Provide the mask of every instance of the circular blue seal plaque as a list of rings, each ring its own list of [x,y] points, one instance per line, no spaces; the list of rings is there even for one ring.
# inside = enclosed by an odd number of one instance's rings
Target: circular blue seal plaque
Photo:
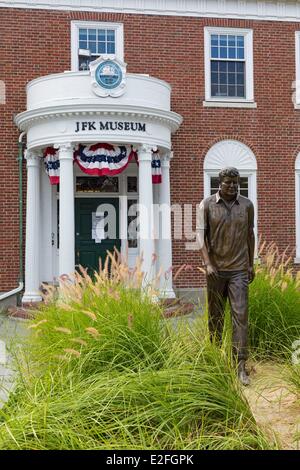
[[[119,65],[111,60],[108,60],[101,63],[97,68],[95,72],[95,78],[98,84],[102,87],[106,89],[113,89],[119,86],[122,80],[123,76],[122,71]]]

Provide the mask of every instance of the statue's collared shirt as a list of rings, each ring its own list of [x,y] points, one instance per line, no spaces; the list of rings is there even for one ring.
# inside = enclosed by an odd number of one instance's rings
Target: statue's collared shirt
[[[196,229],[198,233],[198,239],[202,239],[206,244],[212,264],[220,271],[233,271],[246,270],[250,267],[248,240],[249,232],[253,230],[254,224],[254,207],[251,201],[247,198],[240,195],[232,202],[225,202],[222,198],[219,192],[201,201],[197,215],[197,222]]]

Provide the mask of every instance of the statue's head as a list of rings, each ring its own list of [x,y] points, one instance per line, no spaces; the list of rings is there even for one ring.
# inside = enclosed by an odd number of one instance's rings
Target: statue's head
[[[233,167],[226,167],[220,171],[219,176],[219,188],[223,197],[228,200],[235,198],[238,192],[239,182],[240,175],[238,170]]]

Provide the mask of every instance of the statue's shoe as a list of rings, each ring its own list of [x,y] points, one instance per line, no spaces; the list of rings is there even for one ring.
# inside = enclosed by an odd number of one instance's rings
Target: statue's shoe
[[[238,378],[241,383],[245,386],[249,386],[250,384],[250,380],[245,368],[245,363],[246,362],[242,361],[241,362],[238,366]]]

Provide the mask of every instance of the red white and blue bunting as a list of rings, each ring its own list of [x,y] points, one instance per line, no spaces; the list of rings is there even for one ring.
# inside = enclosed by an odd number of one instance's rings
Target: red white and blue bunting
[[[131,160],[135,159],[138,164],[138,156],[136,151],[130,146],[114,146],[110,144],[102,143],[89,146],[79,145],[78,149],[74,152],[74,160],[85,174],[96,176],[102,176],[107,175],[111,176],[116,175],[125,170]],[[59,170],[60,166],[58,150],[48,146],[44,151],[44,160],[45,168],[50,180],[51,185],[59,184]],[[157,184],[161,183],[161,165],[159,153],[153,151],[152,164],[152,183]]]
[[[125,146],[114,146],[104,143],[100,143],[86,147],[80,145],[78,150],[74,154],[74,159],[84,173],[91,175],[98,176],[110,175],[111,176],[116,175],[124,171],[132,158],[135,157],[135,153],[132,149]]]

